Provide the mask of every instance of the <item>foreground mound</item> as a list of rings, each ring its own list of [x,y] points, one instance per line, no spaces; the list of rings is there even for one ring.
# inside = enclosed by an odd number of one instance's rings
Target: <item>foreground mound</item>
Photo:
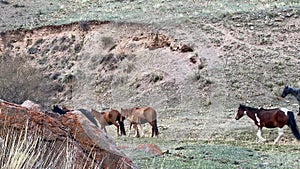
[[[92,124],[84,115],[77,111],[69,112],[65,115],[56,117],[40,111],[8,102],[2,101],[0,103],[0,115],[1,135],[4,146],[8,147],[9,143],[21,140],[19,144],[15,143],[12,145],[20,145],[20,147],[25,147],[22,145],[29,145],[24,148],[19,148],[16,150],[12,150],[17,154],[21,152],[29,156],[31,161],[34,161],[32,167],[41,167],[49,166],[61,168],[87,168],[91,166],[99,168],[137,168],[133,165],[132,161],[117,149],[115,143],[101,130]],[[0,158],[4,158],[7,156],[6,160],[10,158],[8,154],[11,151],[2,151],[3,156]],[[56,166],[52,166],[54,162]]]

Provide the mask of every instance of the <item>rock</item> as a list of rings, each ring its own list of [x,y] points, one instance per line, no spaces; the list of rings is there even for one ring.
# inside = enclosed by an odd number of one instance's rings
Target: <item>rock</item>
[[[195,50],[189,45],[185,44],[181,42],[173,41],[172,43],[171,41],[170,48],[173,52],[174,51],[183,52],[181,53],[188,52],[192,52]]]
[[[123,146],[118,146],[118,149],[125,150],[129,152],[133,152],[138,150],[139,151],[143,151],[150,155],[151,155],[161,156],[163,154],[162,151],[159,146],[158,146],[154,144],[140,144],[135,147]]]
[[[100,166],[100,168],[137,168],[130,159],[117,149],[115,142],[103,131],[91,123],[83,114],[78,111],[72,111],[65,114],[65,115],[54,118],[38,110],[38,106],[31,101],[27,101],[20,105],[15,104],[0,100],[0,125],[5,127],[7,129],[21,131],[26,128],[28,137],[32,136],[37,133],[41,134],[43,136],[42,142],[48,142],[55,141],[56,146],[49,151],[56,151],[55,155],[61,154],[61,146],[67,145],[68,147],[72,147],[72,150],[76,150],[72,156],[72,168],[82,168],[85,163],[87,167],[93,164]],[[64,162],[60,162],[60,166],[55,166],[58,168],[63,168]],[[1,133],[8,132],[3,127]]]
[[[138,150],[142,150],[150,154],[151,154],[155,155],[160,156],[162,155],[162,151],[159,146],[158,146],[154,144],[141,144],[137,146],[136,149]]]
[[[41,113],[42,109],[41,105],[35,103],[29,100],[27,100],[20,105],[24,107],[25,107],[33,111],[40,111]]]

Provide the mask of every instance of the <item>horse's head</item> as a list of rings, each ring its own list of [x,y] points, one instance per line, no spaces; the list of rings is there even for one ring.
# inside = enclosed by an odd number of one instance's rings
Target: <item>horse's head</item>
[[[121,115],[120,120],[121,122],[125,122],[123,121],[127,118],[126,117]]]
[[[97,118],[99,118],[105,114],[105,112],[100,112],[94,109],[91,109],[91,115],[94,116],[98,121],[99,119]]]
[[[129,115],[129,113],[128,109],[125,109],[121,108],[121,113],[120,111],[121,117],[121,119],[125,120],[125,117],[126,119]]]
[[[53,105],[52,111],[58,113],[62,115],[66,113],[67,112],[63,110],[57,105]]]
[[[284,98],[289,94],[290,90],[291,89],[287,86],[286,85],[281,95],[282,98]]]
[[[59,105],[53,105],[52,110],[54,112],[56,112],[60,110],[61,109],[57,106]]]
[[[236,115],[235,119],[238,120],[243,117],[246,113],[246,109],[244,108],[247,108],[243,105],[241,103],[238,109],[238,111]]]

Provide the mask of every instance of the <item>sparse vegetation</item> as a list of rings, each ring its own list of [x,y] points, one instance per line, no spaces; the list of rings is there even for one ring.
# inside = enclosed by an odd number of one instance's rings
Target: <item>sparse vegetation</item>
[[[19,57],[15,57],[1,56],[0,59],[0,98],[8,101],[20,104],[26,100],[30,100],[40,104],[45,104],[50,96],[51,94],[49,89],[50,87],[50,83],[46,81],[46,80],[43,76],[42,72],[37,69],[32,67],[29,63],[26,62],[25,58]]]
[[[115,45],[114,41],[112,37],[102,37],[101,40],[104,50],[105,49],[113,47]]]
[[[145,75],[147,76],[145,77],[149,84],[150,83],[155,83],[160,81],[163,80],[164,77],[163,72],[156,71],[154,72],[153,72],[149,74]]]

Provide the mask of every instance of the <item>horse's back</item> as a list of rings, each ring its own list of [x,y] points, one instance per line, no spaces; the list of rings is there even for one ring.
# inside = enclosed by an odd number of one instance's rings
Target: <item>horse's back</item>
[[[275,108],[273,109],[265,109],[261,111],[261,120],[264,121],[266,127],[271,128],[276,127],[280,127],[280,128],[287,124],[289,120],[289,117],[287,116],[287,112],[284,111],[279,108]]]
[[[120,113],[118,110],[113,109],[109,111],[109,114],[113,116],[117,116],[121,114]]]
[[[110,110],[107,114],[108,118],[112,120],[113,121],[120,120],[121,115],[119,111],[114,109]]]
[[[157,114],[156,110],[151,107],[144,107],[146,108],[141,108],[142,114],[144,118],[151,122],[152,121],[156,120],[157,116]]]

